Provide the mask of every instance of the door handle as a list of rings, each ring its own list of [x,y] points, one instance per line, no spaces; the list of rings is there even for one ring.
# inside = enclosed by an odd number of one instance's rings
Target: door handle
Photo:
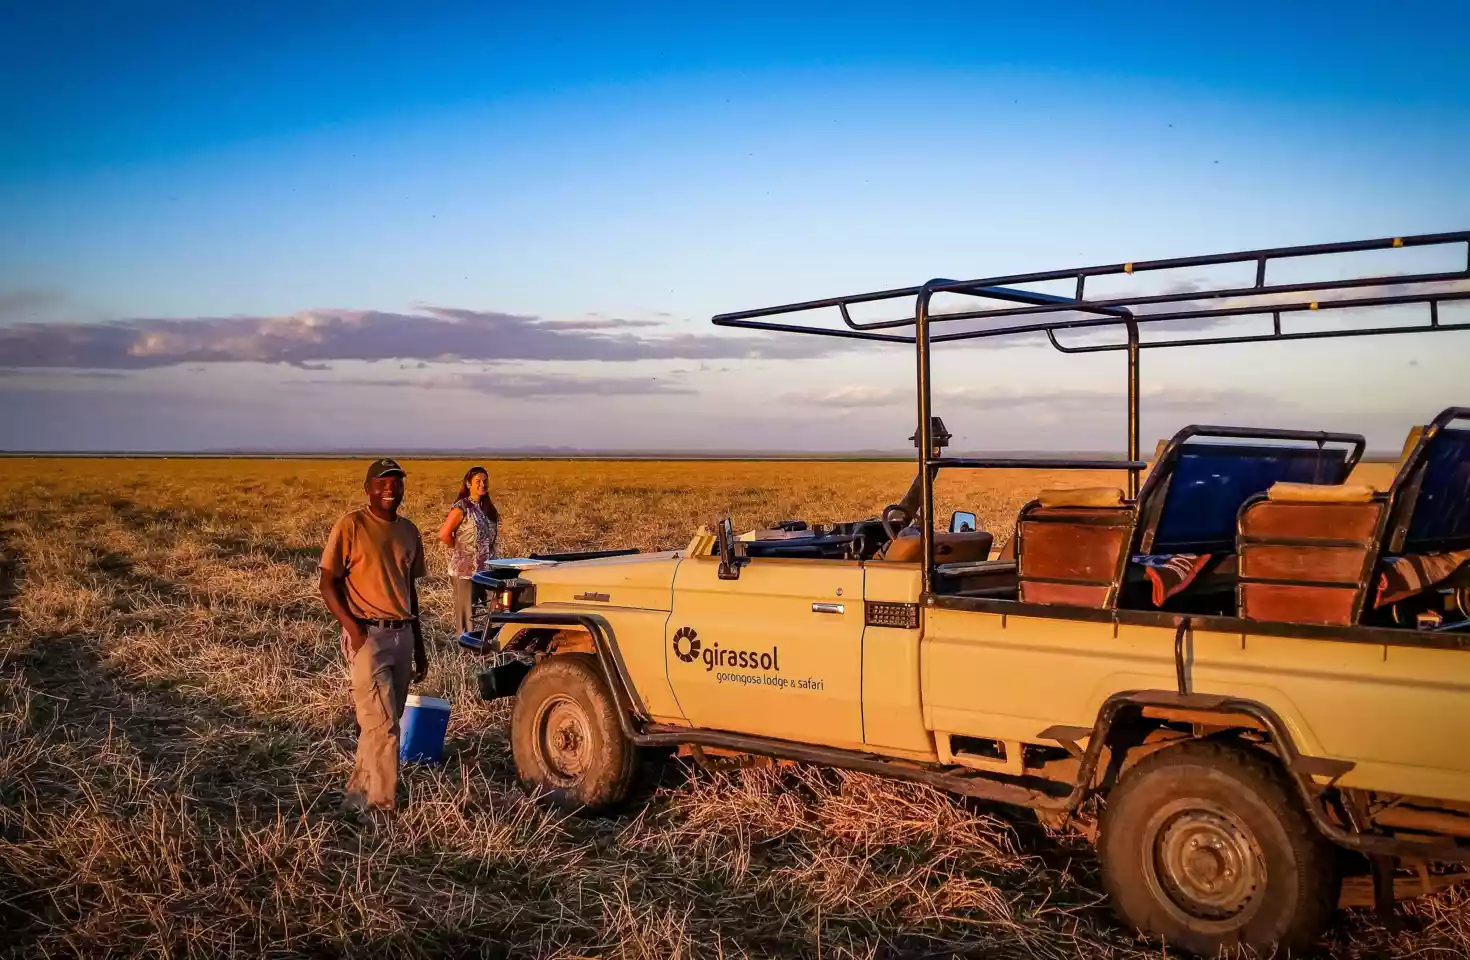
[[[814,602],[811,608],[813,613],[844,614],[844,605],[840,603],[818,602]]]

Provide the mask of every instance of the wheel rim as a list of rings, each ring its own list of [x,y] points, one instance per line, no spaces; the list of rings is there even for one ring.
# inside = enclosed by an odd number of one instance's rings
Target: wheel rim
[[[1146,840],[1145,875],[1156,900],[1179,919],[1198,929],[1230,930],[1242,926],[1258,907],[1266,879],[1265,859],[1257,838],[1238,816],[1218,805],[1201,799],[1178,799],[1166,805],[1150,819]]]
[[[591,753],[590,735],[591,724],[585,711],[577,701],[567,696],[555,696],[545,701],[538,710],[533,728],[535,732],[533,743],[539,764],[552,782],[561,787],[571,786],[579,782],[589,764]]]

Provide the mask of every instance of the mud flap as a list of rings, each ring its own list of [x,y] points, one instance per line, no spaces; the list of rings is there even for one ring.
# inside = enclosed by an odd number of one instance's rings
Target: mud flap
[[[1391,933],[1398,932],[1401,928],[1400,919],[1397,913],[1394,878],[1396,859],[1388,856],[1374,855],[1369,858],[1372,871],[1374,902],[1374,908],[1384,928]]]
[[[482,700],[490,701],[513,696],[532,665],[519,659],[511,659],[480,672],[477,676],[480,696]]]

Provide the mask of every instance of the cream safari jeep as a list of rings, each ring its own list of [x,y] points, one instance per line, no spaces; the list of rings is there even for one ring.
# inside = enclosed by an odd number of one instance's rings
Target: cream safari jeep
[[[1141,339],[1137,329],[1156,319],[1198,318],[1202,301],[1230,317],[1243,296],[1271,296],[1276,312],[1465,298],[1439,282],[1418,295],[1411,275],[1385,298],[1379,276],[1314,290],[1264,285],[1267,260],[1470,241],[1460,234],[1265,251],[916,287],[717,317],[722,325],[817,333],[762,317],[837,306],[845,323],[839,335],[911,344],[919,351],[918,476],[911,491],[875,518],[825,525],[791,522],[737,536],[728,518],[696,532],[680,550],[502,561],[481,579],[493,599],[479,642],[495,660],[479,677],[483,698],[515,697],[510,730],[516,767],[525,785],[567,809],[603,810],[626,798],[640,750],[652,747],[781,758],[924,782],[963,795],[1033,810],[1048,826],[1072,828],[1095,841],[1106,891],[1125,924],[1199,954],[1236,944],[1305,950],[1320,936],[1338,905],[1375,905],[1393,923],[1393,901],[1456,883],[1470,846],[1470,407],[1447,409],[1407,438],[1392,483],[1380,490],[1352,480],[1366,443],[1355,434],[1199,426],[1182,429],[1147,464],[1138,459],[1138,359],[1141,349],[1202,343]],[[1123,327],[1126,340],[1057,347],[1128,353],[1128,460],[1027,461],[944,457],[945,425],[930,414],[930,326],[965,314],[927,315],[930,298],[942,292],[1001,302],[971,316],[1027,316],[1022,331]],[[997,467],[1117,469],[1127,487],[1041,489],[999,531],[978,530],[974,514],[956,513],[943,530],[933,525],[933,479],[938,470]],[[1258,265],[1256,286],[1216,302],[1210,291],[1085,299],[1082,278],[1239,261]],[[911,317],[866,325],[851,319],[849,304],[912,296]],[[1032,292],[1027,284],[1075,279],[1076,298]],[[1278,318],[1261,342],[1297,336]],[[1015,332],[991,323],[973,337]],[[1433,318],[1423,332],[1456,329]],[[1358,326],[1331,336],[1383,332]]]

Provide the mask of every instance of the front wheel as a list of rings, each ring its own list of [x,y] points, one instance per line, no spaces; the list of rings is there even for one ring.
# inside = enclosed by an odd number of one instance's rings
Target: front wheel
[[[569,811],[596,812],[621,802],[629,792],[636,767],[637,748],[623,736],[615,703],[602,679],[593,655],[579,654],[553,655],[542,660],[527,673],[517,690],[511,720],[511,738],[514,761],[520,781],[527,790],[540,793],[557,806]]]
[[[1246,749],[1198,740],[1160,751],[1137,764],[1106,800],[1099,847],[1104,884],[1116,911],[1128,925],[1195,954],[1212,955],[1235,945],[1300,952],[1311,948],[1331,920],[1340,887],[1333,849],[1310,822],[1277,767]]]

